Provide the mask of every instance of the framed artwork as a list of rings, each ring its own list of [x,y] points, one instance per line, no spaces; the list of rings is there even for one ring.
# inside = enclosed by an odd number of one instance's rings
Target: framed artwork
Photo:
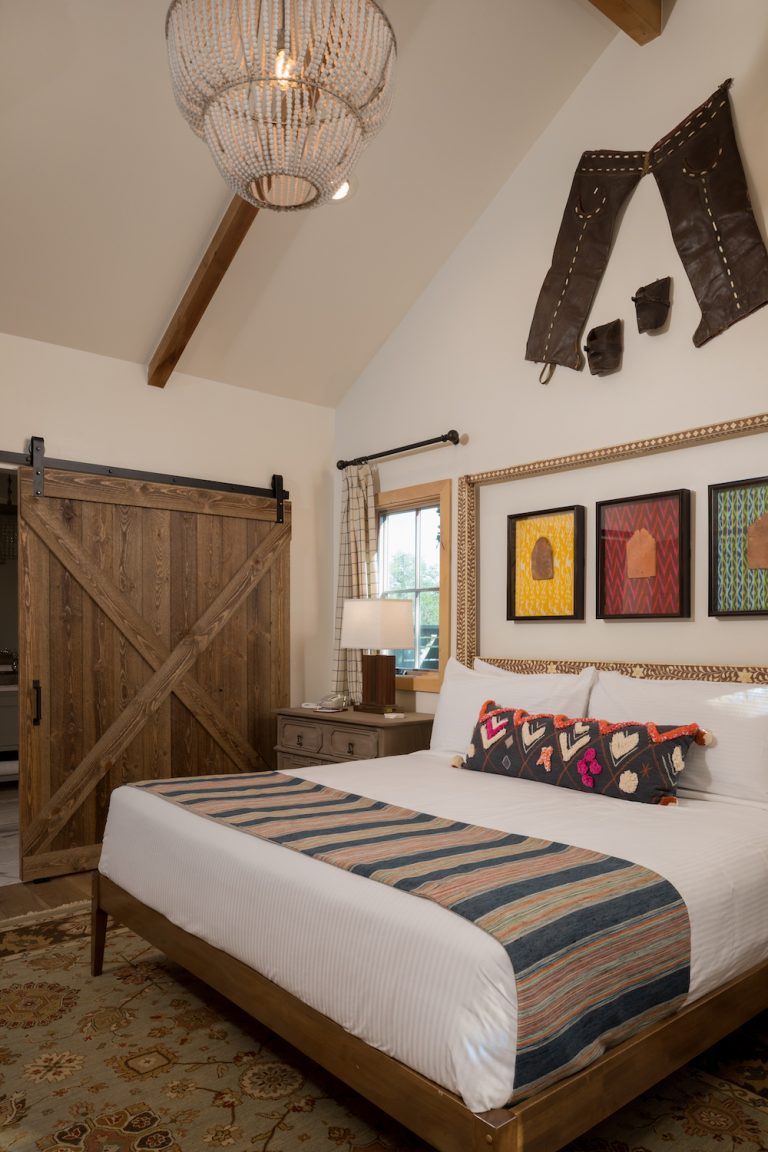
[[[677,490],[597,503],[597,618],[602,619],[677,619],[690,617],[690,490]]]
[[[768,616],[768,476],[736,482],[709,486],[709,616]]]
[[[516,621],[531,620],[584,620],[584,534],[585,512],[582,505],[568,507],[508,516],[507,585],[507,619]]]

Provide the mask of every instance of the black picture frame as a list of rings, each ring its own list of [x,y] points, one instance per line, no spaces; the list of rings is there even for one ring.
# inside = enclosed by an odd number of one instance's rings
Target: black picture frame
[[[686,488],[596,502],[596,617],[603,620],[640,620],[689,619],[691,612],[691,492]]]
[[[719,618],[768,616],[768,567],[754,567],[749,563],[750,539],[755,523],[762,522],[764,530],[768,520],[768,476],[709,485],[709,562],[708,615]]]
[[[584,620],[585,586],[585,508],[581,504],[551,509],[507,515],[507,619],[513,621]],[[537,535],[534,547],[544,538],[551,554],[552,576],[534,577],[533,550],[529,544],[537,532],[552,534],[562,519],[562,532],[555,532],[556,540],[553,546],[548,536]],[[550,600],[554,611],[535,612],[536,600],[543,601]],[[543,594],[537,598],[535,584],[553,583]],[[569,601],[570,611],[560,611]]]

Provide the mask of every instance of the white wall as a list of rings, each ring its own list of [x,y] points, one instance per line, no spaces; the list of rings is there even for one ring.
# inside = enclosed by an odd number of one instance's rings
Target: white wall
[[[292,501],[291,590],[291,703],[329,690],[328,655],[331,639],[332,559],[333,411],[176,373],[163,390],[149,387],[141,365],[0,334],[0,373],[1,387],[0,450],[23,452],[31,435],[43,436],[50,457],[266,487],[275,473],[282,473]]]
[[[605,277],[592,310],[589,327],[622,316],[625,321],[625,351],[622,372],[603,379],[559,368],[548,387],[538,384],[539,367],[523,360],[526,338],[539,288],[546,272],[575,166],[583,149],[649,149],[729,76],[734,78],[731,97],[757,218],[764,232],[768,205],[768,150],[764,147],[768,104],[768,10],[764,0],[676,0],[661,38],[642,49],[619,33],[337,410],[337,454],[345,457],[435,435],[454,427],[470,436],[466,447],[446,447],[380,464],[382,489],[521,463],[766,411],[765,349],[768,344],[768,309],[756,313],[698,350],[690,342],[700,313],[676,251],[653,177],[644,178],[628,206]],[[484,614],[480,649],[515,656],[633,656],[642,638],[643,658],[704,660],[730,662],[765,658],[768,621],[706,621],[706,482],[768,474],[767,437],[742,442],[715,476],[696,465],[694,483],[681,473],[683,453],[648,468],[648,460],[624,464],[608,497],[686,486],[698,489],[694,623],[605,624],[594,620],[594,583],[587,582],[587,624],[505,624],[503,603]],[[654,337],[637,334],[631,297],[637,287],[665,274],[674,277],[674,301],[669,332]],[[566,476],[510,493],[499,514],[575,502],[574,486]],[[485,572],[504,567],[505,534],[485,532],[481,552]],[[500,652],[493,629],[503,623],[505,652]],[[587,500],[594,498],[588,481],[579,482]]]

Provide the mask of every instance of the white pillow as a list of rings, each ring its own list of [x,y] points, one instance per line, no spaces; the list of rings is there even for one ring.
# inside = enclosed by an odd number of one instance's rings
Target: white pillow
[[[447,663],[437,704],[430,743],[430,748],[464,754],[469,744],[482,704],[490,699],[503,706],[521,708],[531,712],[559,713],[577,718],[585,715],[589,692],[596,671],[591,666],[577,675],[561,674],[526,675],[508,672],[494,667],[492,672],[470,670],[451,657]]]
[[[589,713],[592,717],[615,722],[631,720],[661,724],[697,724],[711,733],[714,741],[708,747],[691,744],[678,796],[699,799],[728,799],[768,805],[768,686],[704,681],[640,680],[614,672],[600,670],[589,697]]]

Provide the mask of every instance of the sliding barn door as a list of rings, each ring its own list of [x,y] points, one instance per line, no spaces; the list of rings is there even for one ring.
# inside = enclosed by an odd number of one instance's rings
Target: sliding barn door
[[[45,472],[45,495],[34,496],[31,469],[21,469],[19,486],[20,798],[22,880],[91,869],[97,863],[110,792],[122,783],[160,777],[262,770],[274,767],[274,709],[289,702],[289,505],[285,506],[285,524],[277,524],[275,499],[51,470]]]

